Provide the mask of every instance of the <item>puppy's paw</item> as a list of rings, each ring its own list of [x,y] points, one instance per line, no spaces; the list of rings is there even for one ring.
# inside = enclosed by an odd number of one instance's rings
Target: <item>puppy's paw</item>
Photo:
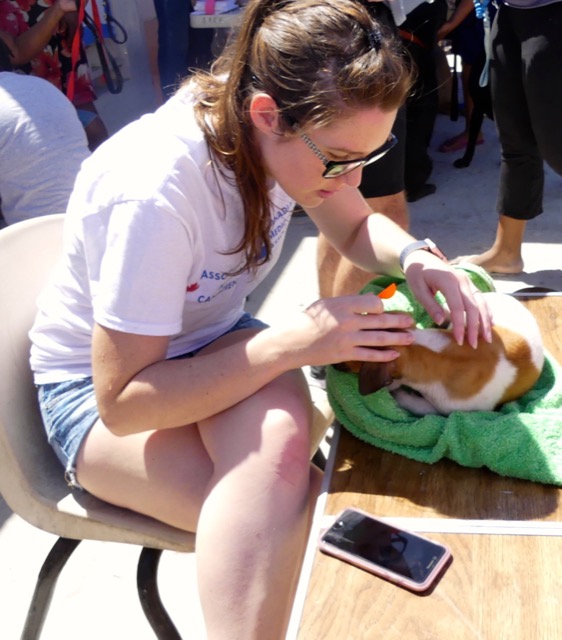
[[[415,415],[422,416],[430,414],[439,414],[439,412],[433,405],[417,392],[401,387],[391,392],[393,396],[399,406],[404,409]]]

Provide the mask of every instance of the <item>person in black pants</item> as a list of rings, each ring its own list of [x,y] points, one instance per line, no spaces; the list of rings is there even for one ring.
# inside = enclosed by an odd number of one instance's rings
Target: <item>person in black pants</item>
[[[401,39],[405,52],[416,69],[416,82],[412,93],[398,118],[393,131],[400,142],[382,162],[365,168],[360,188],[365,199],[395,197],[400,193],[404,202],[402,212],[391,214],[392,219],[404,228],[408,228],[408,215],[406,201],[413,202],[435,192],[436,186],[427,182],[432,172],[433,163],[428,151],[434,128],[438,107],[437,77],[434,50],[437,42],[436,33],[446,19],[447,7],[446,0],[436,0],[432,2],[423,2],[408,13],[404,22],[397,26],[389,8],[381,2],[368,2],[368,8],[396,37]],[[397,211],[397,202],[391,207]],[[375,202],[379,207],[381,203]]]
[[[428,182],[434,166],[428,151],[433,133],[438,109],[438,84],[435,57],[435,48],[437,44],[437,31],[445,20],[447,9],[446,0],[436,0],[430,3],[424,2],[408,13],[406,20],[399,26],[398,33],[417,70],[417,76],[413,91],[406,104],[405,176],[404,181],[408,201],[413,202],[436,191],[435,185]]]
[[[158,53],[157,57],[162,91],[165,99],[169,98],[175,91],[183,78],[187,76],[190,68],[205,68],[209,66],[213,58],[211,47],[213,36],[213,29],[191,29],[189,17],[193,9],[191,0],[153,0],[158,22]]]
[[[562,176],[562,37],[562,1],[528,8],[529,0],[510,0],[509,4],[500,4],[492,28],[492,49],[490,65],[490,76],[493,108],[501,147],[501,167],[497,208],[499,219],[495,240],[491,248],[481,254],[457,258],[455,262],[470,262],[496,273],[520,273],[523,269],[522,244],[527,222],[541,214],[544,182],[543,161],[547,162],[553,170]]]

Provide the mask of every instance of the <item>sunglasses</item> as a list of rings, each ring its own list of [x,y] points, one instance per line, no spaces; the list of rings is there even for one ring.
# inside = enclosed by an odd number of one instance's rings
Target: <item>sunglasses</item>
[[[391,149],[397,144],[398,140],[396,136],[392,133],[384,144],[363,158],[343,161],[333,161],[329,160],[306,134],[301,133],[300,137],[316,156],[321,160],[325,167],[323,174],[323,178],[336,178],[347,174],[356,169],[370,164],[380,159]]]

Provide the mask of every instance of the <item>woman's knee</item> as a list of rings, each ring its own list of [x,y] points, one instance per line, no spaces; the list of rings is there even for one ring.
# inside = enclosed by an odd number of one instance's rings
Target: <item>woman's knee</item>
[[[263,424],[263,444],[262,449],[265,455],[270,458],[272,465],[282,477],[288,475],[295,478],[297,474],[307,477],[309,464],[312,417],[312,408],[304,406],[297,410],[289,412],[277,409],[269,412],[268,420]]]
[[[269,407],[263,416],[259,432],[259,441],[256,445],[256,452],[266,474],[299,490],[308,485],[309,475],[311,436],[313,417],[313,409],[307,387],[302,388],[298,379],[294,388],[290,383],[288,387],[281,384],[281,388],[273,382],[273,389],[265,391],[273,394],[268,400]]]
[[[289,467],[303,469],[309,459],[313,412],[312,402],[306,381],[301,371],[291,371],[274,380],[243,401],[226,410],[199,423],[199,431],[214,466],[216,475],[221,476],[235,469],[252,469],[253,474],[260,468],[265,470]]]

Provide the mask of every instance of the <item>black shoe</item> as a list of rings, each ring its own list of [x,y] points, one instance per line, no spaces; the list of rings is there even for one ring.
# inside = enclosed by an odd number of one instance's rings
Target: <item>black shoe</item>
[[[316,366],[310,366],[310,378],[315,381],[316,381],[315,385],[323,389],[326,389],[326,366],[314,365]]]
[[[318,366],[314,365],[316,366],[310,366],[310,373],[311,377],[317,380],[325,380],[326,378],[326,367],[324,366]]]
[[[326,391],[326,366],[310,366],[310,377],[314,381],[312,384]]]
[[[427,183],[412,191],[407,191],[406,196],[407,202],[411,203],[419,200],[420,199],[433,194],[436,192],[436,185],[429,183]]]

